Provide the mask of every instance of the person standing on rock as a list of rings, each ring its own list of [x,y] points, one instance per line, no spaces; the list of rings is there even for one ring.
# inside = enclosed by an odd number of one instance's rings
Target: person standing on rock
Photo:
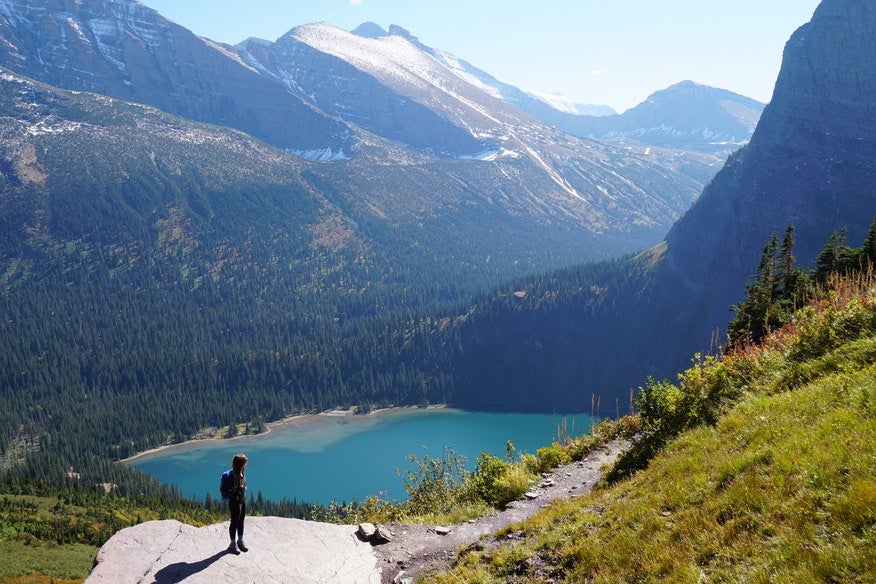
[[[246,514],[246,481],[244,473],[244,469],[248,461],[247,455],[239,453],[233,457],[232,468],[222,474],[220,488],[222,499],[228,499],[230,515],[229,535],[231,540],[228,549],[230,553],[236,554],[249,551],[244,542],[244,522]]]

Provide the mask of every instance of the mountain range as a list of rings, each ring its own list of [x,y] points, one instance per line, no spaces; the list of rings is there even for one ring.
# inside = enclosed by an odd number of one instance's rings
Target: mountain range
[[[38,1],[2,0],[0,7],[0,64],[15,74],[61,89],[81,91],[151,106],[180,118],[233,128],[307,160],[340,162],[313,170],[360,205],[367,196],[371,219],[394,217],[407,203],[396,192],[422,192],[427,199],[417,213],[455,213],[453,201],[462,199],[479,208],[482,231],[503,239],[490,253],[480,249],[463,251],[461,261],[477,265],[507,255],[507,265],[539,269],[636,251],[659,240],[720,166],[722,158],[709,151],[686,151],[611,144],[574,137],[514,105],[544,103],[497,80],[449,54],[425,46],[404,29],[392,26],[388,32],[370,24],[349,33],[323,23],[299,26],[274,42],[251,39],[234,48],[195,35],[133,0]],[[431,185],[435,166],[442,166],[441,176],[457,175],[444,186]],[[515,238],[509,221],[529,226]],[[365,194],[346,191],[366,182],[370,183]]]
[[[745,140],[744,131],[698,131],[688,124],[685,145],[668,145],[643,133],[594,139],[565,132],[542,115],[547,104],[446,53],[425,46],[405,29],[367,24],[349,33],[322,22],[295,27],[275,42],[250,39],[233,48],[195,35],[132,0],[0,0],[0,172],[0,230],[0,302],[8,318],[0,324],[4,408],[11,412],[0,433],[4,445],[28,448],[61,433],[71,437],[63,448],[112,458],[195,434],[200,428],[229,421],[267,419],[339,405],[382,405],[441,401],[476,405],[481,382],[484,398],[506,390],[511,398],[490,400],[522,407],[554,404],[551,393],[503,380],[538,356],[545,342],[513,328],[526,321],[539,332],[554,318],[539,310],[503,325],[524,347],[511,368],[505,352],[494,378],[488,341],[495,322],[477,329],[482,307],[471,309],[471,297],[514,277],[635,252],[659,241],[724,162],[713,141]],[[704,112],[702,128],[720,129],[732,110],[753,129],[758,104],[686,82],[665,92],[636,120],[650,128],[674,102]],[[564,332],[569,325],[596,339],[597,329],[561,315],[550,340],[557,358],[575,356],[578,346]],[[77,423],[104,418],[108,432],[98,440],[76,432]],[[531,293],[507,297],[548,309],[557,299]],[[229,395],[246,395],[238,412],[229,412]],[[546,360],[568,380],[578,370]],[[581,406],[562,382],[563,404]],[[605,312],[600,327],[622,330]],[[624,271],[610,271],[614,280],[636,282]],[[167,407],[167,388],[173,388],[175,408]],[[547,276],[560,283],[567,273]]]

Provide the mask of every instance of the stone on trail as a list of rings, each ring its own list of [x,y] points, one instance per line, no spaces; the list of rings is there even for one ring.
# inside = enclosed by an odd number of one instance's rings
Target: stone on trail
[[[393,534],[386,526],[382,525],[378,525],[376,529],[376,533],[372,539],[373,544],[380,544],[387,543],[391,542],[393,538]]]
[[[375,525],[371,523],[365,522],[359,524],[358,528],[358,532],[364,541],[369,541],[373,538],[376,533],[377,529]]]

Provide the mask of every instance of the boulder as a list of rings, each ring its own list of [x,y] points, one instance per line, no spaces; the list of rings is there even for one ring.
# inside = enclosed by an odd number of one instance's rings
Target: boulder
[[[366,541],[371,541],[374,536],[375,536],[377,529],[374,524],[365,522],[358,525],[358,532],[361,538]]]
[[[393,535],[387,527],[383,525],[378,525],[376,529],[376,533],[372,539],[372,543],[377,544],[389,543],[393,539]]]

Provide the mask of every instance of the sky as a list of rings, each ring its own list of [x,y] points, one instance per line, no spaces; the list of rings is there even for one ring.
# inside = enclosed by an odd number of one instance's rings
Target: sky
[[[366,21],[374,22],[386,29],[393,23],[407,29],[428,46],[449,52],[509,84],[533,93],[560,93],[581,102],[609,106],[621,113],[645,100],[650,94],[685,79],[732,91],[768,103],[781,65],[783,47],[794,30],[810,20],[820,0],[139,0],[166,17],[200,35],[232,45],[252,36],[274,41],[299,24],[324,21],[347,31]]]

